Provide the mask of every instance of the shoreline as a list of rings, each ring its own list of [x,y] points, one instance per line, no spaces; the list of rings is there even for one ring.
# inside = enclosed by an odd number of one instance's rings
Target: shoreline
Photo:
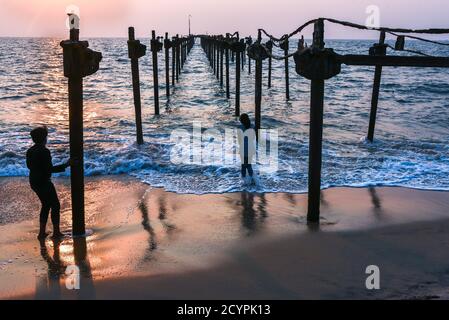
[[[449,192],[429,191],[392,187],[370,188],[330,188],[322,191],[322,224],[315,228],[306,224],[307,194],[236,192],[238,193],[197,195],[171,193],[159,188],[153,188],[128,176],[86,177],[86,227],[94,232],[83,241],[75,241],[69,237],[56,244],[48,238],[42,246],[35,238],[39,203],[29,189],[27,178],[0,178],[0,196],[2,200],[0,211],[0,282],[4,285],[0,292],[0,299],[17,298],[37,299],[118,298],[225,298],[250,299],[355,298],[400,298],[433,296],[445,297],[438,285],[446,283],[445,270],[449,270],[449,232],[441,232],[449,229]],[[361,264],[377,259],[386,278],[396,285],[374,293],[364,289],[365,274]],[[62,230],[70,231],[70,193],[68,179],[58,178],[54,180],[61,200]],[[73,263],[82,267],[82,290],[75,292],[66,290],[64,268]],[[406,277],[412,277],[412,282],[426,283],[416,290],[410,290]],[[399,258],[410,264],[401,275],[398,269]],[[429,263],[420,263],[424,255],[433,260]],[[366,245],[373,252],[364,252],[361,243]],[[337,279],[331,280],[334,266]],[[434,282],[435,276],[444,280]]]

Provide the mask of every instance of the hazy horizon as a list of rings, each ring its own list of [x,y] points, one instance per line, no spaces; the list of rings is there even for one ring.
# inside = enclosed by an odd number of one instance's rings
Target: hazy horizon
[[[276,37],[291,32],[304,22],[317,17],[329,17],[364,24],[368,15],[366,8],[372,4],[380,8],[380,26],[412,28],[443,28],[449,25],[447,14],[449,10],[449,2],[440,0],[429,0],[425,2],[414,0],[398,0],[394,1],[382,0],[361,0],[357,1],[341,0],[317,0],[312,3],[295,0],[277,0],[255,1],[219,0],[207,2],[203,0],[158,0],[149,2],[142,0],[98,0],[94,1],[84,0],[0,0],[0,37],[42,37],[63,38],[67,36],[65,11],[68,5],[75,5],[80,8],[81,26],[81,36],[87,38],[123,38],[127,36],[127,28],[134,25],[137,37],[147,37],[154,28],[159,35],[166,31],[170,34],[188,34],[188,16],[191,15],[191,30],[193,34],[222,34],[238,30],[243,35],[255,35],[258,28],[265,28]],[[326,31],[326,39],[372,39],[378,36],[376,32],[364,32],[339,26],[328,24]],[[311,27],[305,31],[306,38],[311,38]],[[439,36],[440,39],[448,39],[448,36]]]

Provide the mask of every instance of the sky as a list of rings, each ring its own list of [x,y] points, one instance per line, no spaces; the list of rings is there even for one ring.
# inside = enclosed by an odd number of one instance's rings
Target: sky
[[[316,0],[309,1],[299,0],[67,0],[0,0],[0,36],[23,37],[66,37],[68,32],[66,26],[66,8],[70,5],[76,5],[80,11],[81,37],[126,37],[128,26],[135,26],[137,37],[148,37],[154,28],[159,35],[165,32],[184,34],[188,34],[188,16],[191,15],[191,23],[192,33],[222,34],[239,30],[242,36],[256,35],[258,28],[263,28],[275,36],[291,32],[304,22],[317,17],[329,17],[364,24],[369,15],[366,11],[371,4],[379,7],[380,26],[415,28],[449,27],[449,1],[445,0]],[[339,39],[365,39],[378,37],[374,32],[362,32],[332,25],[326,28],[326,38]],[[449,36],[438,36],[443,39],[449,39]],[[306,37],[311,38],[310,30]]]

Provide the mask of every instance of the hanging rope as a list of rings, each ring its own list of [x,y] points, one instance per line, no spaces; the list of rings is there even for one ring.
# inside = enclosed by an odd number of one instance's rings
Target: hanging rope
[[[387,44],[386,46],[391,49],[395,51],[398,51],[407,52],[420,55],[428,57],[433,57],[433,56],[423,53],[419,51],[411,50],[408,49],[398,50],[394,47],[390,45]]]
[[[372,27],[368,27],[363,25],[353,23],[329,18],[320,18],[323,20],[333,23],[362,30],[378,31],[382,32],[382,31],[390,33],[395,32],[399,33],[403,33],[410,34],[408,33],[417,34],[449,34],[449,29],[419,29],[415,30],[415,29],[392,28],[379,27],[379,28]]]
[[[328,21],[335,24],[339,24],[348,27],[355,28],[361,30],[385,32],[391,34],[395,36],[400,36],[396,33],[403,33],[407,35],[403,36],[410,38],[439,45],[449,46],[449,43],[445,43],[431,40],[414,36],[408,35],[407,34],[449,34],[449,29],[438,28],[426,29],[417,29],[391,28],[381,27],[377,28],[373,27],[369,27],[362,25],[350,22],[329,18],[320,18],[311,20],[302,25],[290,34],[282,36],[281,38],[277,38],[270,34],[266,30],[262,29],[260,30],[274,42],[281,42],[286,40],[292,37],[300,32],[308,26],[320,20]]]
[[[406,37],[407,38],[418,40],[425,42],[431,43],[433,44],[445,46],[449,46],[449,43],[445,43],[437,41],[427,39],[414,36],[408,35],[400,35],[396,33],[392,32],[387,32],[387,33],[397,37],[402,36]]]
[[[430,29],[415,29],[393,28],[380,27],[378,28],[366,26],[354,23],[330,18],[321,18],[317,19],[314,19],[307,22],[299,27],[294,31],[279,38],[277,38],[270,34],[265,29],[259,29],[273,42],[273,46],[280,47],[279,43],[287,40],[300,32],[308,26],[315,23],[320,20],[327,21],[331,23],[342,25],[344,26],[361,30],[385,32],[394,36],[398,37],[402,36],[413,39],[437,45],[449,46],[449,43],[441,42],[410,35],[408,34],[449,34],[449,29],[436,28]],[[395,51],[402,51],[416,54],[429,57],[433,57],[432,56],[419,51],[403,49],[405,50],[399,50],[389,45],[386,46]],[[267,54],[272,58],[278,60],[282,60],[290,57],[294,55],[294,53],[283,56],[276,56],[267,50]],[[397,33],[402,33],[405,35],[400,35]]]
[[[299,33],[308,26],[318,21],[320,19],[315,19],[307,22],[301,26],[291,33],[283,36],[281,38],[277,38],[272,35],[267,33],[264,29],[260,29],[262,32],[274,42],[281,42],[286,40],[290,38]]]

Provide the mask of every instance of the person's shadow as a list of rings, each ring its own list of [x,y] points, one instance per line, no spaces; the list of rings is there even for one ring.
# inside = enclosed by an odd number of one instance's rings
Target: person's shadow
[[[79,271],[79,290],[72,290],[78,299],[95,299],[95,292],[90,264],[87,255],[87,243],[85,237],[73,238],[73,257],[65,257],[61,258],[61,252],[60,247],[63,241],[59,239],[52,239],[53,249],[53,255],[50,256],[49,249],[45,240],[40,240],[40,252],[42,257],[47,264],[47,275],[39,277],[36,283],[36,289],[35,298],[39,300],[56,300],[62,298],[63,289],[69,291],[67,297],[71,297],[71,291],[67,285],[66,269],[72,264],[78,267]],[[64,260],[69,261],[73,261],[72,263],[64,262]]]

